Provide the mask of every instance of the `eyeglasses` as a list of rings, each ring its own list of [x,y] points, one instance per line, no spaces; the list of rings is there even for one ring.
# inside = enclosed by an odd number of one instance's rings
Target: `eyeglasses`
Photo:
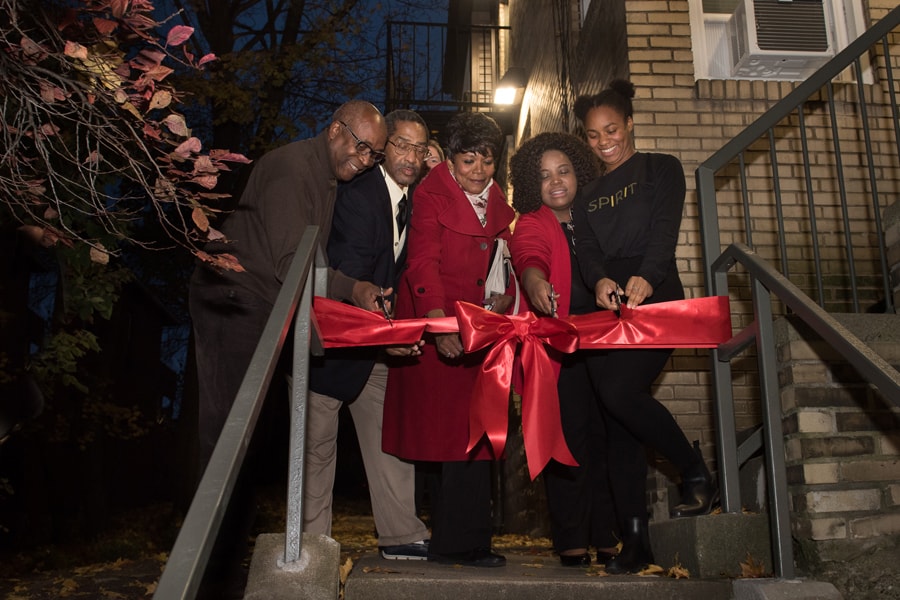
[[[377,163],[381,162],[385,156],[384,152],[376,150],[368,143],[360,139],[346,123],[342,121],[337,122],[344,127],[356,141],[356,151],[362,158],[371,157],[374,162]]]
[[[417,158],[422,159],[426,157],[430,153],[430,149],[426,146],[405,141],[401,139],[400,141],[396,142],[389,140],[387,142],[395,147],[398,155],[403,156],[409,155],[410,150],[414,152]]]

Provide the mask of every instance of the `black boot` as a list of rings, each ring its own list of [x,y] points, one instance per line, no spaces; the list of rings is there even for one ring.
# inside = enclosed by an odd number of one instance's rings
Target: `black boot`
[[[613,574],[636,573],[642,570],[654,562],[652,551],[650,544],[648,518],[632,517],[625,520],[623,531],[622,549],[616,556],[608,560],[606,564],[606,573]]]
[[[702,457],[698,441],[694,441],[694,448],[697,455],[697,461],[682,473],[682,495],[681,502],[672,509],[670,516],[674,518],[704,515],[708,514],[719,501],[719,491]]]

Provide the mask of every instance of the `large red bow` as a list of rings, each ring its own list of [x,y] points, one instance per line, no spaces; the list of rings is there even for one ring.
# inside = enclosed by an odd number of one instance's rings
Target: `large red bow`
[[[717,296],[642,305],[634,309],[623,306],[619,316],[609,310],[570,316],[567,320],[540,318],[531,313],[514,316],[499,315],[467,303],[457,302],[458,318],[385,320],[381,314],[320,297],[314,297],[315,314],[325,347],[339,347],[411,344],[421,339],[424,332],[441,333],[459,332],[467,352],[491,346],[477,380],[471,406],[469,451],[487,433],[496,457],[501,455],[506,440],[509,391],[517,345],[522,344],[519,358],[525,377],[522,424],[530,475],[534,478],[552,458],[569,465],[577,464],[565,444],[560,422],[555,370],[543,344],[568,354],[576,349],[681,348],[714,348],[731,337],[729,297]]]
[[[517,346],[521,344],[520,358],[525,379],[522,400],[522,428],[528,467],[533,480],[552,458],[566,465],[578,465],[566,444],[561,425],[556,373],[544,345],[548,345],[564,353],[574,352],[578,345],[578,333],[571,324],[558,319],[538,318],[533,313],[511,316],[498,314],[469,303],[457,302],[456,308],[461,338],[466,352],[472,352],[490,346],[476,381],[470,406],[469,453],[486,433],[496,456],[500,456],[506,443],[508,424],[508,406],[512,375]]]

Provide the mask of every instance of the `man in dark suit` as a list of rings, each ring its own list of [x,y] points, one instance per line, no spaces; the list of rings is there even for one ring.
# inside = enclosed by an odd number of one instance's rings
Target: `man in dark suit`
[[[381,451],[382,413],[388,366],[388,355],[418,355],[418,346],[381,350],[371,348],[356,348],[327,351],[324,359],[314,359],[311,365],[304,496],[304,532],[331,535],[332,492],[335,475],[339,409],[344,401],[349,403],[367,476],[374,518],[382,555],[386,559],[423,560],[427,558],[427,528],[415,513],[415,466]],[[396,110],[386,116],[388,136],[383,163],[339,187],[327,252],[331,267],[357,280],[371,282],[383,289],[389,312],[390,298],[406,260],[406,227],[411,211],[412,186],[418,180],[428,149],[428,130],[422,118],[412,110]]]

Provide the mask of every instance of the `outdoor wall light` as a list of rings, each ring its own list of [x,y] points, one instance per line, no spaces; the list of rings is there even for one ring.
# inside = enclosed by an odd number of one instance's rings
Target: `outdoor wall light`
[[[510,67],[499,81],[494,91],[494,104],[503,105],[509,105],[520,104],[522,100],[527,82],[527,76],[524,69],[519,67]]]

